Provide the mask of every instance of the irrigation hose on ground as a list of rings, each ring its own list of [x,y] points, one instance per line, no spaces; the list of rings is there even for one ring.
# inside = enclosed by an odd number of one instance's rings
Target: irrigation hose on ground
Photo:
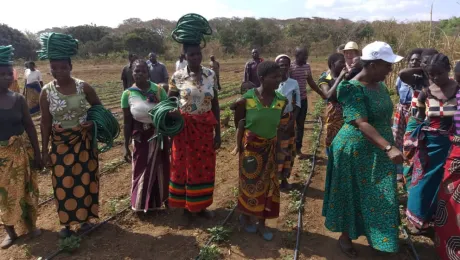
[[[307,190],[311,182],[312,177],[315,169],[316,163],[316,155],[319,147],[321,135],[323,130],[323,123],[321,117],[318,117],[318,121],[317,121],[320,125],[320,130],[315,144],[315,148],[312,159],[312,164],[310,172],[308,177],[304,185],[304,189],[303,189],[301,197],[302,207],[299,208],[298,213],[297,233],[296,238],[296,244],[294,254],[294,260],[297,260],[299,255],[299,251],[300,237],[302,230],[302,218],[306,193]]]

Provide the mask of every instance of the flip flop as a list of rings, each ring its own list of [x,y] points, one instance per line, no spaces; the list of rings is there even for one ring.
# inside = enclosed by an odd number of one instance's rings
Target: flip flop
[[[258,233],[262,236],[265,241],[272,241],[274,236],[274,234],[266,228],[267,227],[261,228],[259,227],[257,230]]]
[[[254,224],[247,224],[245,219],[244,219],[242,215],[239,216],[239,221],[242,226],[243,226],[244,230],[248,233],[256,233],[257,231],[257,226]]]
[[[354,246],[347,246],[342,244],[342,241],[339,237],[338,242],[338,244],[342,252],[343,253],[348,257],[353,259],[357,257],[357,251],[352,247]]]

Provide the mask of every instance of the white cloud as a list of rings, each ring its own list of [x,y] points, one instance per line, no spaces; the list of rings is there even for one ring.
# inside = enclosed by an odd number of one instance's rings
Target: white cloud
[[[130,18],[139,18],[143,20],[149,20],[160,17],[164,19],[176,20],[185,13],[198,13],[209,19],[217,17],[230,17],[234,16],[243,17],[254,17],[254,12],[243,8],[232,7],[217,0],[195,0],[193,3],[188,0],[169,0],[163,1],[159,0],[143,0],[131,1],[113,0],[108,2],[99,0],[79,0],[72,3],[60,0],[41,0],[37,2],[34,0],[26,0],[20,3],[26,6],[35,6],[38,2],[39,8],[21,8],[21,12],[3,12],[0,18],[0,22],[21,30],[29,30],[35,32],[43,29],[52,27],[71,26],[94,23],[94,24],[115,27],[124,20]],[[3,8],[11,10],[18,10],[16,1],[5,1]]]
[[[306,11],[306,15],[310,17],[341,18],[347,18],[353,20],[367,20],[396,19],[402,21],[426,20],[429,15],[431,0],[376,0],[306,0],[305,5]],[[436,12],[434,14],[434,19],[443,19],[451,16]]]

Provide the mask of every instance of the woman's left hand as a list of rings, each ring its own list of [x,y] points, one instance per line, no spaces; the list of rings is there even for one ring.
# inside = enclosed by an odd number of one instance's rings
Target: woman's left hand
[[[220,148],[221,146],[221,137],[220,135],[216,135],[214,138],[214,149],[216,150]]]
[[[40,153],[35,153],[34,158],[33,164],[33,168],[38,169],[36,170],[41,170],[43,169],[43,165],[42,158]]]

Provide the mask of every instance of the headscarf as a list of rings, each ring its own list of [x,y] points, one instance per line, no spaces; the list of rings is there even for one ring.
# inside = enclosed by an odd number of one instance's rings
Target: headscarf
[[[14,48],[10,45],[6,46],[0,46],[0,65],[12,65],[13,63]]]
[[[275,58],[275,62],[277,62],[282,58],[286,58],[290,61],[288,62],[291,62],[291,58],[287,55],[285,54],[281,54],[279,55]]]
[[[69,35],[58,33],[46,33],[41,35],[40,39],[42,44],[42,48],[37,52],[40,60],[64,60],[69,59],[73,56],[77,54],[78,50],[78,40],[74,39],[71,35]]]
[[[204,43],[203,49],[206,45],[206,41],[204,37],[206,35],[212,35],[212,29],[209,24],[207,20],[202,16],[197,14],[191,13],[192,14],[187,14],[181,17],[177,23],[176,26],[171,35],[174,40],[179,43],[185,46],[200,45],[201,41],[205,42]]]

